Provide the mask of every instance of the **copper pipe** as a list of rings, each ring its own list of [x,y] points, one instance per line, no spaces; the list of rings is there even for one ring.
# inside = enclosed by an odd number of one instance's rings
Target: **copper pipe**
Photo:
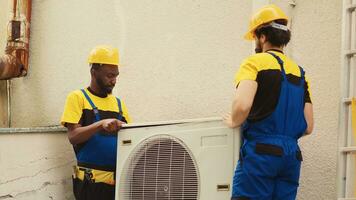
[[[8,30],[8,36],[7,43],[5,51],[5,55],[0,57],[0,80],[8,80],[15,77],[19,77],[24,76],[27,74],[29,62],[29,50],[30,28],[31,14],[32,4],[32,0],[13,0],[12,7],[12,18],[9,22],[9,27],[8,27],[11,31]],[[17,5],[20,4],[21,6]]]
[[[12,78],[12,75],[16,75],[21,74],[21,71],[23,67],[18,67],[23,65],[22,64],[21,61],[14,56],[9,54],[6,54],[1,57],[0,58],[0,79],[3,79]]]
[[[27,30],[26,29],[27,37],[26,35],[27,41],[26,46],[27,52],[24,64],[24,68],[26,72],[26,75],[28,70],[29,64],[29,50],[30,34],[30,25],[32,14],[32,0],[28,0],[28,2],[26,16],[27,21],[28,25],[26,26]]]
[[[16,15],[17,11],[16,13],[17,7],[17,0],[13,0],[13,5],[12,9],[13,7],[12,13],[13,11],[13,19],[17,18],[16,17]]]

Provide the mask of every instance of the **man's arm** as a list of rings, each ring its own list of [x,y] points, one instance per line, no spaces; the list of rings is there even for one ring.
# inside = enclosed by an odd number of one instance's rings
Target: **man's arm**
[[[121,127],[124,122],[120,121],[116,119],[106,119],[94,123],[90,125],[82,127],[80,124],[65,123],[68,130],[67,132],[68,134],[68,138],[71,144],[75,145],[78,144],[85,142],[91,138],[95,133],[103,130],[107,132],[113,133],[119,131]]]
[[[252,80],[244,80],[239,83],[239,84],[236,91],[232,105],[232,111],[231,115],[228,115],[223,118],[225,122],[229,127],[234,128],[240,126],[246,119],[247,118],[253,103],[254,98],[257,90],[257,86],[258,86],[257,82]]]
[[[308,135],[312,133],[314,125],[313,112],[313,107],[311,103],[305,103],[304,111],[304,115],[307,123],[307,128],[305,134],[306,135]]]

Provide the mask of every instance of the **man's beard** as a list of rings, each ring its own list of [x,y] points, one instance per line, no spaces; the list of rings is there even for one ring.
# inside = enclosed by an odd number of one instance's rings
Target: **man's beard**
[[[112,86],[108,86],[104,84],[102,80],[100,78],[96,78],[96,81],[101,91],[102,92],[106,94],[111,94],[112,92],[113,87]]]
[[[255,48],[255,53],[262,53],[262,48],[258,47]]]
[[[257,43],[256,41],[255,47],[256,45],[255,49],[255,53],[262,53],[263,52],[261,43],[258,41]]]

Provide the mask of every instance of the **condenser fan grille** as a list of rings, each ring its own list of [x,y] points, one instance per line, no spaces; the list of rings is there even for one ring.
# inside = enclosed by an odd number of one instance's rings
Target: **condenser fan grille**
[[[121,175],[119,191],[120,200],[198,200],[198,175],[195,163],[187,149],[181,141],[171,136],[160,135],[152,137],[142,142],[130,156]]]

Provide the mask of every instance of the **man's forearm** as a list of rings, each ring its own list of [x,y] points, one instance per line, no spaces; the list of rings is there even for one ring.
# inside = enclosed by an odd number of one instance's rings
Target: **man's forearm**
[[[241,126],[241,125],[246,119],[247,118],[250,111],[250,108],[242,105],[237,101],[235,101],[234,103],[233,101],[232,112],[232,120],[236,126]]]
[[[304,112],[305,119],[307,123],[307,128],[305,134],[306,135],[310,135],[312,132],[314,127],[313,110],[313,105],[310,103],[305,103]]]
[[[87,126],[82,127],[78,127],[71,129],[68,130],[68,137],[71,144],[76,145],[74,144],[79,144],[85,142],[91,138],[95,133],[101,130],[102,130],[102,125],[101,121],[99,121]]]

